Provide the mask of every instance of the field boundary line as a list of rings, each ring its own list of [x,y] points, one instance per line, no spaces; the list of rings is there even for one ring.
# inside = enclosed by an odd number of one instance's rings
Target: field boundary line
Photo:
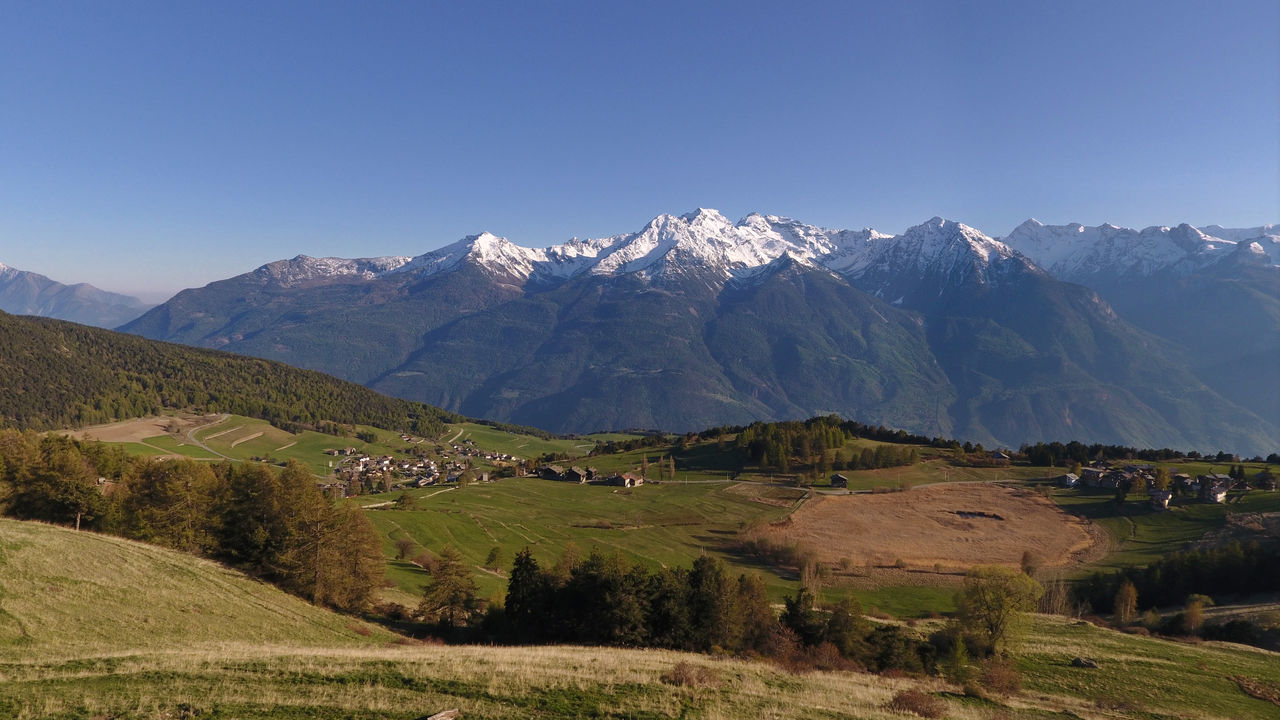
[[[230,444],[229,448],[234,448],[239,445],[262,436],[265,432],[260,431],[234,441]]]
[[[213,439],[227,434],[243,428],[245,425],[241,425],[222,431],[215,433],[204,438],[202,442],[206,442]]]

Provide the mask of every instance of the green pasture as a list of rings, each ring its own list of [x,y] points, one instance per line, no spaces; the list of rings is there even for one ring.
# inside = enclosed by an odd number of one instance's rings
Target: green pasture
[[[729,484],[651,484],[629,489],[523,478],[446,490],[431,488],[410,491],[421,510],[369,509],[367,513],[383,540],[389,558],[396,557],[395,540],[407,537],[416,543],[409,558],[425,549],[437,552],[447,545],[457,548],[476,571],[476,581],[484,595],[500,596],[505,592],[506,576],[481,568],[491,548],[500,547],[499,568],[508,569],[515,554],[527,546],[541,564],[555,564],[571,542],[584,557],[594,550],[620,553],[626,560],[653,568],[687,566],[702,552],[713,554],[736,566],[735,571],[760,570],[777,596],[794,590],[794,583],[734,557],[732,545],[739,530],[754,522],[778,518],[788,510],[750,500],[758,492],[734,493]],[[411,563],[392,561],[387,573],[402,591],[417,595],[429,576]],[[383,503],[396,496],[383,494],[375,497]]]
[[[1022,482],[1047,477],[1051,472],[1045,468],[1018,466],[996,467],[990,468],[953,466],[940,459],[922,461],[910,466],[854,471],[834,471],[849,478],[849,490],[873,490],[877,488],[897,488],[903,485],[913,487],[920,485],[949,482]],[[830,487],[829,478],[825,478],[814,487]]]
[[[509,454],[523,458],[533,458],[550,453],[554,454],[587,455],[595,445],[595,438],[581,437],[568,439],[564,438],[543,439],[535,436],[517,434],[485,425],[474,423],[460,423],[448,425],[442,439],[458,444],[470,438],[480,448],[496,452]]]
[[[1273,719],[1280,715],[1277,706],[1243,693],[1234,678],[1244,678],[1280,689],[1280,665],[1275,654],[1224,643],[1186,643],[1133,636],[1058,617],[1036,615],[1026,641],[1015,653],[1025,688],[1032,691],[1075,697],[1093,704],[1095,711],[1108,710],[1124,714],[1100,714],[1096,717]],[[1069,665],[1074,656],[1097,660],[1098,668],[1076,668]]]
[[[954,586],[910,585],[902,585],[867,589],[857,588],[853,589],[831,588],[823,596],[830,601],[843,594],[847,594],[857,599],[866,614],[885,613],[898,618],[920,618],[953,612],[955,608],[955,598],[958,588]]]
[[[209,460],[222,459],[217,455],[202,448],[169,435],[160,435],[144,439],[140,444],[157,448],[171,454],[186,456],[194,459]]]
[[[1190,499],[1175,499],[1169,511],[1154,510],[1145,497],[1134,493],[1122,504],[1114,503],[1114,490],[1080,488],[1054,491],[1052,498],[1068,512],[1088,518],[1107,532],[1112,542],[1112,551],[1090,569],[1118,569],[1124,567],[1147,565],[1202,538],[1205,534],[1223,527],[1229,514],[1243,512],[1280,512],[1280,492],[1252,491],[1245,493],[1231,493],[1226,504],[1209,504]]]

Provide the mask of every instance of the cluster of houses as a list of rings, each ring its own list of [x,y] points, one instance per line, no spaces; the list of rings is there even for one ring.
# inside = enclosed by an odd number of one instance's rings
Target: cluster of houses
[[[543,479],[583,484],[587,483],[620,487],[634,487],[644,484],[645,480],[643,476],[633,473],[613,473],[606,476],[600,475],[595,468],[570,467],[564,468],[558,465],[545,465],[538,468],[536,475]]]
[[[1066,488],[1083,487],[1109,489],[1146,490],[1154,507],[1167,509],[1176,489],[1183,494],[1195,495],[1202,503],[1224,503],[1229,490],[1236,486],[1236,480],[1227,475],[1219,474],[1198,475],[1194,480],[1189,474],[1181,473],[1173,475],[1171,486],[1165,489],[1156,488],[1155,467],[1149,464],[1114,467],[1104,462],[1082,468],[1079,474],[1069,473],[1055,478],[1056,485]]]
[[[522,458],[509,454],[484,450],[477,447],[471,438],[467,438],[460,444],[451,443],[450,447],[456,455],[463,457],[484,459],[493,462],[503,462],[518,463],[522,462]]]
[[[348,496],[368,492],[387,492],[397,485],[424,487],[440,483],[457,483],[472,467],[472,457],[493,462],[519,462],[520,458],[507,454],[484,451],[477,448],[469,438],[461,444],[451,444],[452,453],[446,452],[436,459],[422,457],[398,460],[390,455],[373,456],[351,447],[324,449],[325,454],[342,458],[338,463],[335,481],[322,487],[331,494]],[[487,483],[491,477],[489,472],[474,472],[475,481]],[[411,436],[401,436],[405,441],[414,441]]]

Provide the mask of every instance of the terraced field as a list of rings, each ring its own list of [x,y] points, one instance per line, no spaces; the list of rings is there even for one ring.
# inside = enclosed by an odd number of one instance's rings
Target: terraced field
[[[338,437],[310,431],[294,434],[275,427],[266,421],[240,416],[179,416],[172,417],[144,418],[85,429],[71,434],[123,446],[131,454],[143,456],[177,456],[209,461],[247,461],[256,458],[282,463],[292,459],[302,462],[314,473],[321,476],[331,474],[333,457],[324,453],[325,448],[352,447],[369,454],[401,456],[407,444],[394,432],[362,427],[357,430],[376,435],[375,443],[365,442],[353,437]]]

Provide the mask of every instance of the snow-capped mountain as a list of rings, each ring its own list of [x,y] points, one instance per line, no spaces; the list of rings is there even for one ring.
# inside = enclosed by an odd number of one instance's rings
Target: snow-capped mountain
[[[261,356],[336,374],[390,394],[427,402],[465,414],[571,432],[633,427],[685,430],[834,411],[864,421],[1016,447],[1021,441],[1071,439],[1161,447],[1272,449],[1267,438],[1280,436],[1280,417],[1256,389],[1220,380],[1259,363],[1273,348],[1230,338],[1200,366],[1187,358],[1192,344],[1174,331],[1222,335],[1222,317],[1248,317],[1245,330],[1263,338],[1280,337],[1262,320],[1271,312],[1265,286],[1273,236],[1240,230],[1241,239],[1221,238],[1188,226],[1142,230],[1025,224],[1004,241],[938,216],[898,234],[821,228],[786,217],[754,213],[734,222],[713,209],[699,209],[683,215],[659,215],[635,232],[532,249],[484,232],[419,256],[349,260],[301,256],[180,294],[121,329],[149,337]],[[1110,296],[1088,269],[1125,274],[1176,268],[1189,287],[1159,280],[1125,282]],[[1169,330],[1156,321],[1195,307],[1204,317]],[[1201,289],[1237,288],[1216,301]],[[1115,302],[1128,302],[1144,333]],[[1077,282],[1064,282],[1056,273],[1076,273]]]
[[[520,280],[556,281],[584,275],[603,277],[631,275],[653,278],[695,270],[721,280],[752,275],[785,255],[851,278],[918,273],[922,276],[985,282],[991,278],[989,268],[1016,255],[1008,246],[968,226],[936,217],[896,237],[869,229],[858,231],[825,229],[780,216],[753,213],[734,223],[714,209],[700,209],[684,215],[658,215],[638,232],[588,240],[575,239],[547,248],[526,248],[487,231],[413,258],[389,257],[352,260],[300,257],[263,266],[253,273],[285,285],[341,276],[368,279],[398,273],[427,277],[469,264],[496,276]]]
[[[499,275],[519,278],[562,279],[583,275],[608,276],[639,274],[653,277],[691,267],[711,271],[722,279],[766,265],[786,253],[806,260],[829,254],[838,248],[829,231],[775,216],[750,215],[735,224],[713,209],[700,209],[682,216],[658,215],[638,232],[591,240],[574,239],[548,248],[526,248],[488,233],[468,237],[456,243],[413,259],[396,271],[428,275],[449,270],[466,261]]]
[[[262,281],[283,287],[291,287],[310,282],[343,278],[370,280],[410,263],[411,258],[394,256],[356,259],[347,259],[331,257],[316,258],[304,255],[299,255],[291,259],[272,262],[255,270],[251,275]]]
[[[1234,230],[1211,226],[1201,230],[1185,223],[1174,227],[1156,226],[1138,230],[1106,224],[1090,227],[1078,224],[1046,225],[1032,219],[1018,226],[1002,241],[1060,279],[1089,284],[1150,276],[1164,271],[1185,277],[1242,253],[1247,253],[1246,259],[1280,265],[1280,237],[1266,235],[1276,226]]]

